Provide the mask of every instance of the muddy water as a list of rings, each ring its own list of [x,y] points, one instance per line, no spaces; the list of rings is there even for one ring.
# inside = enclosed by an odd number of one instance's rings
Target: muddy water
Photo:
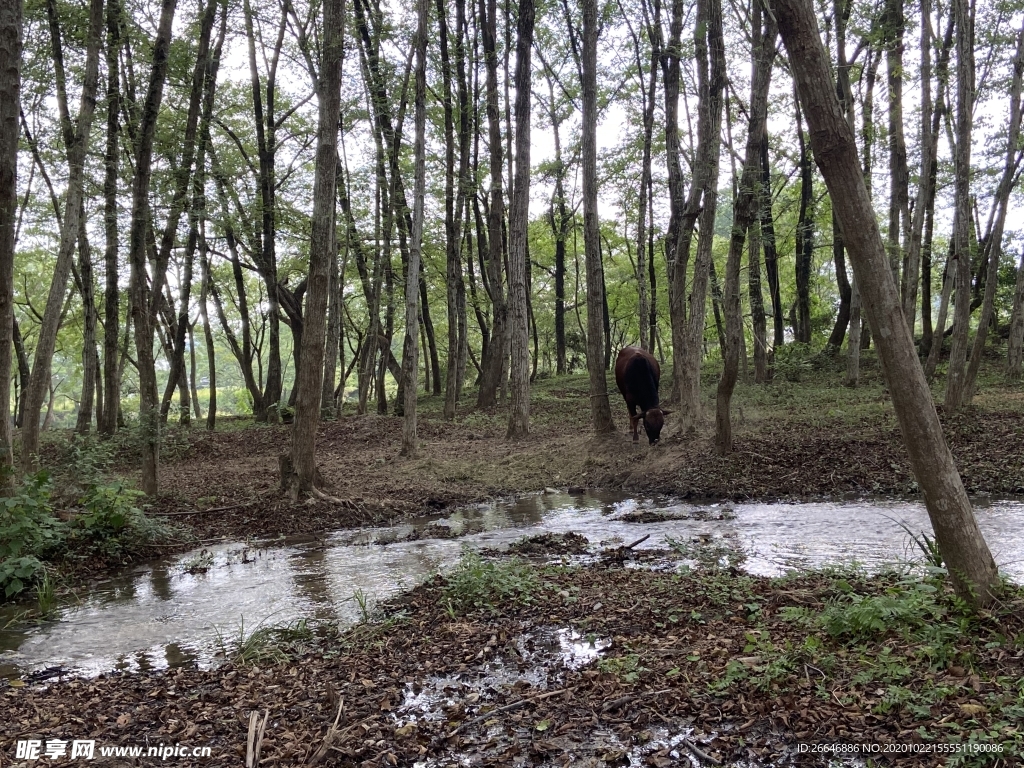
[[[276,542],[257,549],[230,542],[150,564],[94,586],[75,603],[62,607],[56,620],[29,629],[0,630],[0,677],[60,666],[88,675],[111,669],[140,670],[215,663],[218,648],[261,625],[281,625],[312,617],[350,623],[359,619],[368,604],[393,595],[456,563],[463,548],[501,548],[523,537],[544,533],[581,533],[595,545],[618,545],[650,535],[639,548],[661,548],[671,539],[717,541],[744,549],[747,571],[765,575],[830,563],[857,561],[869,567],[918,556],[898,520],[914,532],[931,531],[924,508],[919,504],[900,502],[699,505],[658,498],[628,498],[613,494],[577,496],[549,492],[512,501],[478,506],[396,527],[341,532],[318,540]],[[979,522],[1003,572],[1016,581],[1024,581],[1024,502],[975,503]],[[0,628],[8,620],[0,613]]]

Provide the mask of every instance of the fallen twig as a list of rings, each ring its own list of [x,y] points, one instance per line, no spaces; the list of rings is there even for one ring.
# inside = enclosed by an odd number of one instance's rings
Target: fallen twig
[[[315,497],[333,504],[341,506],[354,511],[358,511],[359,507],[353,501],[346,499],[342,499],[328,494],[314,487],[311,490],[312,495]]]
[[[695,745],[693,742],[688,739],[684,738],[681,743],[700,760],[716,766],[721,766],[723,763],[715,758],[706,753]]]
[[[317,764],[326,756],[329,750],[333,748],[333,742],[336,740],[339,733],[338,725],[344,705],[344,698],[339,700],[338,712],[333,723],[324,737],[323,742],[316,752],[310,760],[310,764]],[[346,733],[350,729],[345,729]]]
[[[574,691],[579,686],[574,686],[569,688],[546,692],[542,694],[529,698],[520,700],[487,712],[463,723],[447,734],[446,739],[452,738],[462,731],[493,716],[515,710],[520,707],[546,699],[564,693],[568,693]]]
[[[641,538],[623,547],[626,550],[630,550],[634,548],[645,541],[650,538],[651,534],[647,534]]]
[[[259,716],[257,711],[251,711],[247,739],[246,768],[255,768],[258,764],[263,740],[267,722],[269,715],[269,710],[265,710],[262,721],[258,725]]]
[[[150,512],[149,514],[160,516],[180,516],[204,514],[229,511],[245,507],[255,503],[255,500],[242,503],[214,508],[165,512]]]

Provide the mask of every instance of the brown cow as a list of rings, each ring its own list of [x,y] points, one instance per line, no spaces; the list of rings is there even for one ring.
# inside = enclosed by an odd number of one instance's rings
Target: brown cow
[[[617,358],[615,368],[615,376],[617,385],[624,398],[629,409],[633,441],[639,441],[638,426],[642,420],[651,446],[658,442],[664,423],[664,416],[669,415],[671,411],[660,408],[658,392],[660,377],[660,365],[655,357],[638,347],[629,346],[622,349]]]

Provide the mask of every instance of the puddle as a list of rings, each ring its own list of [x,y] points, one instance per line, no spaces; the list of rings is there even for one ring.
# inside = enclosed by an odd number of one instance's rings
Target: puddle
[[[378,600],[388,598],[457,563],[462,549],[503,549],[523,537],[544,534],[583,534],[594,547],[626,545],[648,536],[634,551],[664,548],[668,540],[713,542],[738,547],[748,556],[743,567],[754,574],[773,575],[788,570],[855,561],[870,567],[920,555],[896,520],[916,533],[931,530],[923,504],[904,502],[693,504],[665,498],[630,498],[614,494],[575,495],[544,493],[505,502],[480,505],[398,526],[337,533],[318,541],[277,542],[260,549],[225,543],[139,567],[91,588],[76,604],[64,606],[56,619],[39,626],[0,631],[0,678],[59,667],[90,676],[111,669],[146,671],[175,666],[205,666],[215,663],[219,635],[230,640],[261,625],[291,623],[307,617],[353,624]],[[1024,502],[975,502],[979,524],[1003,573],[1016,582],[1024,581]],[[572,659],[584,653],[586,638],[567,636],[556,640]],[[0,628],[15,613],[0,611]]]

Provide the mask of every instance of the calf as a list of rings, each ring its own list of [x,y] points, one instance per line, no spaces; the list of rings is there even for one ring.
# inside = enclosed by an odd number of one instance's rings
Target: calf
[[[658,390],[660,378],[660,366],[656,358],[640,348],[630,346],[622,349],[617,358],[615,368],[615,376],[617,385],[629,408],[633,442],[639,441],[638,426],[642,419],[651,446],[658,442],[664,423],[664,417],[672,412],[660,408]]]

